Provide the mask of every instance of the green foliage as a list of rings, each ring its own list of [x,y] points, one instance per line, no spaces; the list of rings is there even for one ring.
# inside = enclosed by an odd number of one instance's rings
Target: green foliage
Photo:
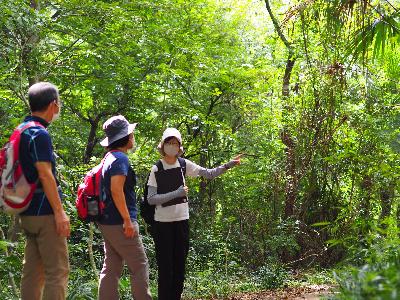
[[[400,241],[398,237],[390,237],[374,234],[371,238],[364,241],[364,245],[358,247],[360,254],[355,257],[354,261],[359,262],[359,265],[344,268],[336,274],[336,279],[339,285],[339,290],[340,294],[335,298],[340,299],[398,299],[400,291]]]
[[[80,271],[80,275],[73,271],[69,279],[69,285],[68,294],[66,299],[71,300],[93,300],[97,299],[97,292],[98,284],[97,279],[93,280],[88,279],[82,271]]]
[[[282,79],[289,68],[287,62],[288,49],[270,20],[264,1],[165,0],[111,1],[56,0],[27,2],[20,0],[0,1],[0,143],[4,143],[14,128],[28,112],[26,91],[30,84],[39,80],[51,81],[59,86],[63,106],[61,119],[49,127],[58,157],[58,173],[65,197],[65,207],[71,218],[72,234],[69,243],[71,262],[70,299],[93,299],[97,292],[97,273],[103,262],[102,238],[95,228],[92,241],[90,228],[77,220],[74,205],[76,189],[84,174],[99,161],[104,152],[98,142],[104,137],[101,125],[110,115],[121,114],[139,125],[135,134],[138,150],[130,156],[142,187],[151,166],[159,157],[156,147],[166,126],[177,127],[182,133],[186,158],[208,168],[219,166],[239,153],[244,153],[241,166],[212,181],[195,178],[187,181],[190,190],[191,244],[185,293],[187,298],[226,295],[234,291],[245,291],[282,286],[290,270],[281,266],[299,267],[314,265],[331,266],[345,259],[356,266],[369,265],[361,271],[355,268],[348,277],[359,292],[373,296],[375,291],[395,291],[395,261],[371,242],[384,233],[396,240],[396,228],[400,218],[398,199],[400,166],[399,113],[399,17],[393,1],[269,1],[280,29],[292,48],[294,65],[289,74],[289,95],[283,95]],[[5,236],[0,239],[0,299],[15,294],[8,278],[11,271],[18,290],[23,254],[23,239],[18,237],[12,242],[8,228],[14,226],[8,217],[0,216],[0,224]],[[153,241],[147,233],[143,239],[149,259],[152,289],[155,293],[157,275]],[[130,297],[129,277],[125,270],[121,283],[121,296]],[[367,257],[388,263],[388,271]],[[380,278],[374,282],[372,274],[379,274]],[[287,206],[294,212],[287,215]]]
[[[270,289],[281,287],[287,282],[289,275],[286,269],[279,264],[269,263],[261,267],[254,272],[249,272],[238,266],[235,268],[230,268],[232,273],[227,274],[220,270],[217,265],[212,265],[209,261],[207,268],[197,272],[189,271],[185,285],[184,297],[187,299],[210,298],[227,296],[234,293],[241,292],[247,292]]]
[[[252,271],[246,268],[244,263],[240,261],[240,249],[226,237],[222,236],[219,231],[213,231],[216,229],[209,229],[201,228],[195,232],[192,231],[191,236],[194,236],[189,254],[187,270],[188,274],[185,286],[185,297],[189,298],[210,297],[219,297],[228,295],[235,292],[248,291],[254,291],[282,287],[289,278],[288,270],[284,268],[278,260],[273,259],[269,259],[261,266]]]
[[[265,265],[261,267],[256,271],[254,275],[254,279],[259,289],[269,289],[282,287],[285,282],[288,278],[288,273],[286,269],[279,263],[275,262],[276,263],[270,263]]]

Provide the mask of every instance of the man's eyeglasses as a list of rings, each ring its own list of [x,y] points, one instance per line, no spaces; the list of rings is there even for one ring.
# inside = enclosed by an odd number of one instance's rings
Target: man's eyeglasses
[[[59,100],[54,100],[55,105],[60,108],[61,108],[62,104],[61,106],[61,101]]]

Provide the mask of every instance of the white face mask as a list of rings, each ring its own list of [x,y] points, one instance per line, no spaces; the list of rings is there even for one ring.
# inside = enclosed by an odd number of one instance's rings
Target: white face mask
[[[61,112],[61,104],[56,102],[55,102],[58,107],[58,112],[59,113],[53,114],[51,121],[52,122],[56,121],[60,116]]]
[[[179,152],[179,146],[175,145],[168,144],[164,144],[164,152],[169,156],[177,156],[177,155]]]
[[[134,143],[132,147],[133,148],[128,149],[128,153],[129,153],[133,154],[136,150],[136,144]]]
[[[129,154],[130,153],[134,153],[136,150],[136,144],[135,139],[132,133],[132,137],[131,135],[129,142],[131,145],[131,147],[127,150]]]
[[[52,115],[54,116],[52,118],[51,121],[52,122],[56,121],[60,116],[61,110],[61,108],[58,113]]]

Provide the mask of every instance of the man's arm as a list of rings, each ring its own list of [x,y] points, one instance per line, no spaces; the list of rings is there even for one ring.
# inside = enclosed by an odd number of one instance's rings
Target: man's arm
[[[67,237],[70,235],[70,224],[69,219],[64,210],[60,199],[57,187],[56,181],[52,172],[51,166],[51,162],[39,161],[34,164],[38,172],[39,179],[42,185],[45,194],[53,210],[56,226],[56,230],[59,235]]]

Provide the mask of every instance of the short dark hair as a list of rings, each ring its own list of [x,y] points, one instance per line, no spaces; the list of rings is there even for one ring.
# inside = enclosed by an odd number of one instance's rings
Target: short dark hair
[[[178,139],[174,136],[169,136],[171,137],[167,137],[164,141],[164,143],[168,143],[170,141],[175,138],[178,142],[180,146],[180,143]]]
[[[42,111],[46,110],[50,103],[54,101],[59,101],[59,94],[58,90],[56,86],[48,82],[40,82],[31,86],[28,91],[29,104],[31,112]]]
[[[129,141],[129,135],[128,135],[124,137],[115,141],[108,146],[108,150],[114,150],[127,145]]]

